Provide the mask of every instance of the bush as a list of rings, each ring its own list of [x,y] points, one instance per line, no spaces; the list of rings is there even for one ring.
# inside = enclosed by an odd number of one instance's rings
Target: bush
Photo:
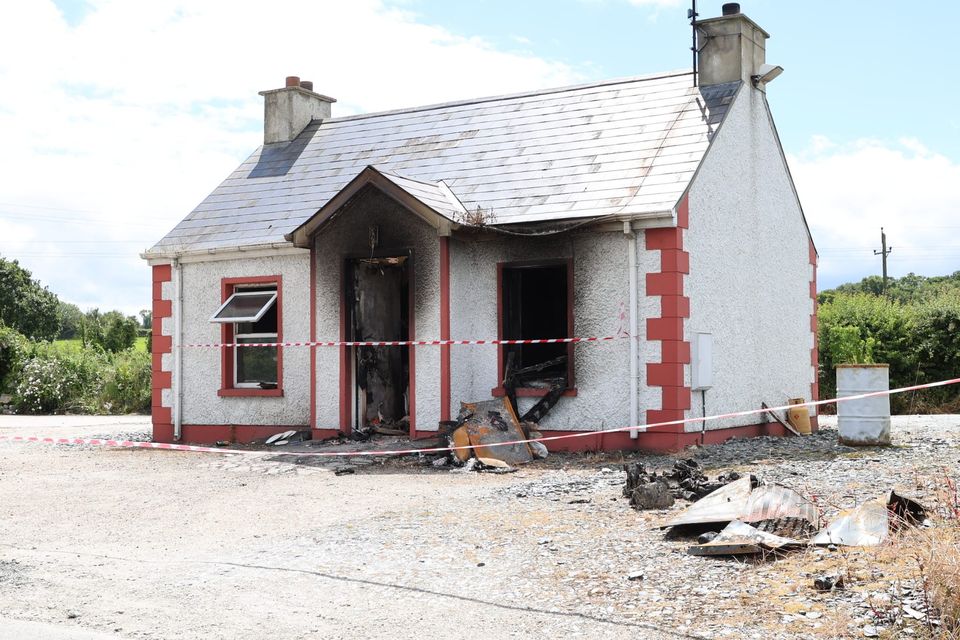
[[[148,411],[151,405],[151,364],[152,360],[150,354],[132,349],[113,355],[112,366],[102,391],[101,404],[108,413],[131,413]]]
[[[54,413],[75,412],[82,413],[97,412],[101,405],[99,398],[105,371],[109,365],[107,359],[99,352],[87,349],[71,354],[53,348],[49,345],[39,345],[32,356],[26,361],[14,391],[14,407],[20,413]]]
[[[14,329],[4,326],[0,321],[0,394],[12,388],[19,377],[19,373],[23,364],[30,352],[31,346],[27,338]]]
[[[13,405],[18,413],[91,413],[120,414],[149,411],[151,402],[151,354],[131,349],[114,354],[104,352],[98,347],[67,349],[51,344],[33,345],[31,355],[25,359],[14,389]]]

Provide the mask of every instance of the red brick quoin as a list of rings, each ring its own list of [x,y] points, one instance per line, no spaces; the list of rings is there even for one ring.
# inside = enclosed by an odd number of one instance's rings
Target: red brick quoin
[[[172,372],[163,370],[162,364],[163,354],[172,354],[172,337],[162,335],[163,319],[172,317],[172,301],[163,297],[163,284],[172,280],[171,264],[152,266],[152,405],[151,409],[154,441],[173,442],[173,424],[171,408],[162,406],[163,389],[172,389]]]
[[[689,253],[683,249],[683,235],[689,224],[689,200],[686,196],[678,206],[676,227],[645,230],[646,250],[660,250],[660,271],[646,274],[646,296],[660,296],[660,316],[646,319],[646,340],[661,342],[661,362],[646,364],[647,386],[661,388],[661,410],[646,410],[647,424],[683,419],[686,411],[691,407],[691,389],[684,384],[684,367],[691,362],[690,343],[684,340],[684,319],[690,317],[690,299],[684,295],[684,278],[689,272]],[[643,434],[641,447],[654,449],[675,449],[684,446],[683,425],[674,425]]]
[[[812,313],[810,317],[810,324],[813,341],[813,346],[811,350],[811,363],[813,370],[813,379],[811,385],[810,400],[819,401],[819,385],[818,381],[819,365],[818,313],[817,288],[817,269],[818,259],[817,252],[811,238],[809,244],[809,259],[812,269],[812,277],[809,291],[812,304]],[[811,416],[811,430],[815,433],[818,429],[818,416]]]

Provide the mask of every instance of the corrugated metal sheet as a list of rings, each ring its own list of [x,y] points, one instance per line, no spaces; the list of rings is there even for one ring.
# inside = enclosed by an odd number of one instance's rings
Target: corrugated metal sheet
[[[615,214],[631,215],[671,210],[691,179],[739,83],[693,88],[687,72],[375,114],[338,118],[312,123],[292,142],[261,147],[148,253],[176,250],[203,250],[277,242],[313,215],[367,166],[372,166],[439,213],[451,218],[460,205],[471,211],[480,208],[493,216],[496,225],[523,224]],[[454,197],[440,186],[441,180]]]

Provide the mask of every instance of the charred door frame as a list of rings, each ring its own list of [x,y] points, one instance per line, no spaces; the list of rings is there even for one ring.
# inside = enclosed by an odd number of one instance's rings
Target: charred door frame
[[[567,337],[575,337],[574,316],[574,258],[558,258],[556,259],[508,261],[497,262],[497,323],[498,339],[504,339],[504,298],[503,272],[505,268],[516,267],[528,267],[566,265],[567,273],[567,294],[568,298],[567,311]],[[568,387],[563,396],[577,396],[574,362],[574,343],[567,343],[567,370]],[[500,344],[497,350],[497,386],[490,392],[496,397],[502,397],[506,394],[503,384],[505,358],[504,353],[504,345]],[[549,390],[545,389],[517,388],[516,392],[518,396],[538,397],[546,395]]]
[[[340,291],[340,341],[352,340],[350,326],[351,312],[347,297],[347,293],[350,286],[351,262],[360,259],[373,257],[380,258],[407,255],[408,301],[408,334],[405,340],[415,340],[416,331],[415,318],[415,253],[413,247],[398,247],[365,252],[348,253],[341,256]],[[340,433],[351,434],[353,423],[356,388],[355,379],[355,348],[341,345],[340,350]],[[416,434],[415,372],[415,348],[408,345],[408,378],[409,435],[412,439]]]

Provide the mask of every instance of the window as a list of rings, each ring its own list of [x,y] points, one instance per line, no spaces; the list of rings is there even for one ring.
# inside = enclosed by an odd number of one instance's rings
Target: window
[[[223,303],[212,316],[210,321],[222,324],[222,337],[225,344],[234,343],[233,347],[224,347],[222,351],[222,380],[220,396],[264,395],[282,395],[282,349],[278,347],[245,347],[239,345],[255,343],[273,343],[282,341],[281,302],[281,289],[280,276],[224,279],[222,287]]]
[[[533,263],[506,263],[499,265],[500,305],[500,337],[504,339],[529,339],[564,338],[573,336],[572,292],[572,268],[568,260]],[[500,381],[502,385],[505,375],[512,375],[519,395],[544,395],[551,387],[560,384],[568,388],[573,388],[573,346],[567,343],[500,346]]]

